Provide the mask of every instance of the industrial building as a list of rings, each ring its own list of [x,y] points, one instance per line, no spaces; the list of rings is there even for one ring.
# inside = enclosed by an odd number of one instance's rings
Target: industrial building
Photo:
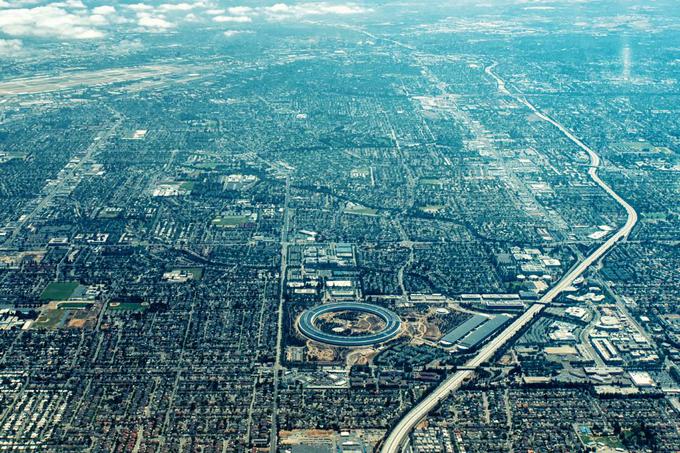
[[[446,347],[457,346],[458,348],[467,350],[476,348],[490,336],[508,322],[513,317],[507,314],[500,314],[490,318],[482,315],[475,315],[471,318],[445,335],[440,340],[440,344]]]

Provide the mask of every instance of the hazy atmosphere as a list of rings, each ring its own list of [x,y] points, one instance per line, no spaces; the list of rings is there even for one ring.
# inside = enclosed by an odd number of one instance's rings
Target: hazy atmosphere
[[[303,453],[680,452],[680,9],[676,0],[232,1],[155,2],[0,0],[0,451],[72,452]]]

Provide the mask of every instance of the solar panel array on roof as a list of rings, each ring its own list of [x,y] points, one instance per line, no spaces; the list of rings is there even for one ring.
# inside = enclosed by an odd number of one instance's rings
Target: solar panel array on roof
[[[446,334],[445,336],[440,339],[441,343],[449,344],[453,344],[462,338],[474,329],[486,321],[488,318],[484,316],[479,315],[475,315],[466,321],[465,322]]]
[[[510,320],[512,317],[504,314],[500,314],[485,323],[466,337],[460,342],[460,346],[469,349],[476,347],[490,335],[496,331]]]

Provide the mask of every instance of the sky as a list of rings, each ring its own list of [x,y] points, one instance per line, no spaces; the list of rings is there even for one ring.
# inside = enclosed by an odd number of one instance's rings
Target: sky
[[[111,26],[124,25],[139,31],[155,32],[169,30],[185,22],[250,23],[260,20],[272,22],[297,19],[313,16],[330,15],[352,15],[369,13],[370,8],[354,3],[305,2],[295,3],[275,3],[265,6],[251,6],[235,5],[222,7],[219,3],[207,0],[187,2],[151,4],[142,2],[136,3],[123,3],[113,2],[96,6],[88,6],[80,0],[69,0],[56,2],[40,3],[33,0],[0,0],[0,30],[6,35],[20,37],[25,36],[52,37],[64,39],[95,39],[103,37]]]
[[[271,23],[326,16],[343,16],[364,15],[373,11],[370,7],[352,2],[290,2],[262,3],[255,6],[248,6],[235,3],[227,5],[220,1],[206,0],[160,3],[126,3],[116,2],[91,4],[78,0],[43,2],[39,0],[0,0],[0,55],[17,52],[23,48],[25,40],[36,38],[50,40],[100,40],[119,32],[152,33],[166,33],[175,31],[181,27],[194,24],[211,25],[226,37],[248,32],[247,26],[261,22]]]
[[[629,27],[637,31],[657,32],[664,28],[650,21],[649,12],[668,0],[332,0],[316,1],[294,0],[166,0],[127,0],[123,2],[112,0],[0,0],[0,58],[27,54],[33,41],[53,42],[119,40],[125,39],[125,33],[143,34],[170,34],[197,28],[208,29],[227,40],[243,34],[252,34],[259,26],[286,22],[294,23],[306,20],[335,19],[351,22],[359,18],[380,18],[381,14],[391,11],[424,11],[444,7],[446,14],[476,10],[486,13],[499,14],[505,11],[510,16],[460,19],[456,22],[443,20],[426,32],[452,33],[475,30],[493,33],[496,29],[504,32],[519,27],[525,31],[529,28],[523,20],[553,16],[563,20],[573,16],[573,29],[596,31]],[[590,14],[589,8],[603,5],[608,17]],[[582,14],[574,14],[581,8]]]

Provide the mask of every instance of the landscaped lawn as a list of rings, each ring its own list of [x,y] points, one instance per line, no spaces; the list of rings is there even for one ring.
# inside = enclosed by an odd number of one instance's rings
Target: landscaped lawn
[[[145,311],[149,306],[140,302],[112,302],[108,305],[108,309],[112,311],[124,311],[141,312]]]
[[[242,225],[249,221],[249,217],[244,215],[227,215],[221,216],[216,218],[212,221],[213,225],[220,227],[234,227]]]
[[[375,209],[371,208],[361,205],[352,203],[348,203],[344,210],[344,213],[348,214],[368,216],[372,217],[377,215],[378,211]]]
[[[75,290],[80,284],[77,282],[51,282],[43,291],[40,297],[41,300],[66,300],[72,295]]]
[[[187,268],[183,269],[185,270],[193,275],[193,279],[196,280],[200,280],[203,274],[203,269],[199,267],[192,267],[191,268]]]

